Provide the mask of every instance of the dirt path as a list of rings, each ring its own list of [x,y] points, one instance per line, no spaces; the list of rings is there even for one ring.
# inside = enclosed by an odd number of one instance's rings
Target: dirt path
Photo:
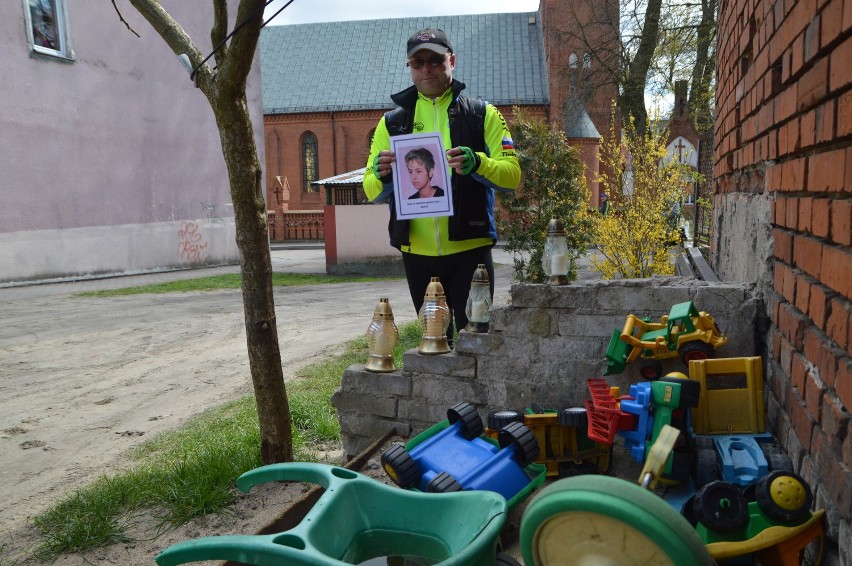
[[[123,464],[122,453],[161,432],[174,428],[200,412],[250,391],[241,295],[236,291],[98,298],[82,298],[70,294],[14,293],[0,289],[0,434],[0,564],[21,545],[32,541],[28,520],[68,492]],[[404,280],[390,282],[282,288],[275,295],[278,327],[285,374],[291,377],[296,369],[329,354],[334,347],[365,332],[379,297],[388,296],[399,325],[415,318]],[[496,304],[505,303],[511,278],[508,266],[498,269]]]

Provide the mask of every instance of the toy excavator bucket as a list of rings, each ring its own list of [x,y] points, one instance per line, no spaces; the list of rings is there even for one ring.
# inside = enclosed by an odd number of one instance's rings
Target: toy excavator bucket
[[[604,375],[611,375],[620,374],[624,371],[630,351],[632,350],[632,346],[621,340],[622,331],[615,329],[612,334],[611,339],[606,351],[607,367]]]

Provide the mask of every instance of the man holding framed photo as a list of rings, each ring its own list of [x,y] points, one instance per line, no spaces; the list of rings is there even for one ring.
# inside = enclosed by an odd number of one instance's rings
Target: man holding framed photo
[[[520,180],[520,169],[510,132],[500,112],[492,104],[462,96],[465,84],[451,77],[457,60],[450,40],[441,29],[427,28],[413,34],[407,41],[407,65],[411,71],[412,86],[391,96],[397,108],[385,114],[380,120],[374,134],[363,182],[366,195],[374,202],[390,202],[391,217],[389,225],[390,243],[402,252],[405,271],[415,309],[419,312],[430,277],[439,276],[457,329],[462,329],[467,323],[465,307],[472,277],[479,263],[485,264],[489,275],[493,297],[494,275],[491,250],[497,239],[494,211],[494,190],[515,190]],[[395,210],[394,177],[397,156],[391,151],[391,137],[436,132],[441,136],[451,174],[449,191],[453,215],[418,217],[399,219]],[[452,344],[453,325],[447,334]]]

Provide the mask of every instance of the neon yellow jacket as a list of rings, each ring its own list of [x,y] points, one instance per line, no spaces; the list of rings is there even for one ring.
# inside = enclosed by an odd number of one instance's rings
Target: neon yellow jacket
[[[420,255],[435,256],[452,254],[495,244],[496,236],[493,214],[493,190],[515,190],[520,180],[520,169],[511,134],[501,113],[492,104],[486,104],[484,134],[486,152],[477,152],[481,165],[470,175],[489,192],[488,215],[491,224],[490,237],[456,240],[449,240],[448,217],[416,218],[409,220],[409,246],[400,246],[401,251]],[[455,95],[465,86],[457,81],[453,81],[455,88],[451,87],[442,95],[434,100],[418,93],[414,111],[414,133],[431,132],[440,132],[446,149],[454,147],[450,133],[448,111]],[[383,116],[374,132],[363,183],[366,195],[373,202],[389,201],[393,207],[393,188],[391,183],[384,184],[375,176],[372,166],[375,158],[381,150],[390,150],[390,136]],[[448,170],[447,178],[457,176],[452,170]]]

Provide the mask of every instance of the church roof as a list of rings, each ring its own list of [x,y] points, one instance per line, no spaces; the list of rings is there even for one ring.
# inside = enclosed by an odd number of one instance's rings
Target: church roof
[[[567,138],[584,138],[599,139],[602,137],[582,104],[578,101],[577,105],[571,109],[566,117],[565,126],[565,134]]]
[[[542,36],[537,12],[522,13],[481,14],[269,26],[261,31],[260,46],[263,106],[265,114],[281,114],[305,112],[382,109],[393,108],[390,95],[411,85],[409,69],[405,66],[405,47],[408,36],[425,27],[437,27],[447,32],[458,58],[453,76],[467,85],[465,94],[471,97],[480,97],[496,105],[529,104],[547,104],[549,100],[546,65],[544,60]]]

